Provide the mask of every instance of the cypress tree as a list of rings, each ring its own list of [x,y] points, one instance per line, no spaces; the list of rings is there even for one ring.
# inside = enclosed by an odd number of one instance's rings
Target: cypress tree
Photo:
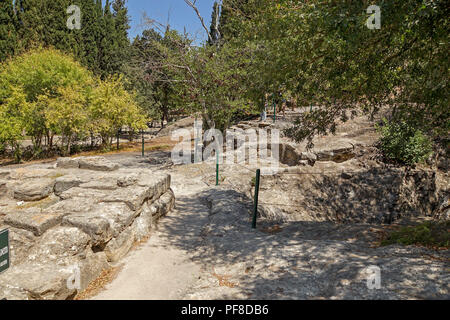
[[[100,61],[101,77],[104,78],[111,74],[115,73],[114,72],[115,59],[118,59],[115,56],[116,47],[115,44],[115,26],[114,19],[113,15],[111,11],[111,6],[109,0],[106,0],[103,16],[101,20],[101,24],[103,32],[103,36],[100,42]]]
[[[74,36],[67,27],[67,22],[68,16],[66,10],[71,4],[72,0],[20,0],[18,3],[18,15],[20,26],[20,36],[26,50],[35,45],[42,45],[46,47],[51,46],[65,52],[74,52],[74,48],[76,44]]]
[[[17,28],[17,20],[12,0],[7,0],[0,3],[0,62],[13,55],[18,47]]]
[[[112,4],[114,23],[115,32],[114,33],[114,58],[112,62],[112,73],[118,73],[123,71],[124,65],[128,62],[129,58],[130,46],[130,42],[128,38],[128,31],[130,28],[128,12],[126,5],[126,0],[114,0]]]
[[[247,8],[248,0],[223,0],[219,24],[220,24],[219,29],[222,39],[227,40],[238,36],[239,32],[233,22],[233,16],[237,13],[245,13],[250,9]]]
[[[213,7],[212,18],[211,16],[210,34],[213,40],[208,39],[208,44],[211,45],[217,44],[220,40],[219,21],[220,23],[220,14],[219,10],[220,10],[219,4],[215,0]]]
[[[77,40],[80,49],[78,55],[83,65],[84,65],[96,74],[100,74],[99,51],[98,43],[102,34],[101,25],[102,11],[99,12],[96,0],[82,0],[79,4],[82,13],[81,30],[73,30],[74,33],[78,33]]]

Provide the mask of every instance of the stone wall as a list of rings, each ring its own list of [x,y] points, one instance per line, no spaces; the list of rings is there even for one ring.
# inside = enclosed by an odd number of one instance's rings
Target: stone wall
[[[332,221],[340,223],[356,222],[379,223],[390,223],[400,218],[421,216],[436,217],[446,219],[449,210],[448,203],[448,177],[438,172],[428,169],[412,169],[380,166],[373,163],[368,165],[356,159],[341,163],[318,161],[313,167],[309,166],[291,167],[273,176],[264,176],[261,183],[260,198],[262,214],[269,218],[293,221]]]
[[[54,167],[31,166],[17,169],[0,171],[0,229],[8,228],[10,232],[11,268],[0,276],[0,298],[15,299],[70,299],[83,290],[106,269],[126,255],[136,241],[146,238],[157,221],[174,207],[175,198],[170,186],[170,175],[139,169],[123,169],[102,157],[82,157],[78,158],[60,158]],[[67,285],[67,281],[76,274],[78,269],[80,277],[80,289],[73,285]]]

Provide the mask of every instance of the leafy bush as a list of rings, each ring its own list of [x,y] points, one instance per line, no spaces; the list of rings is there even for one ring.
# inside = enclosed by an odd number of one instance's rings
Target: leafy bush
[[[384,125],[378,128],[381,134],[379,146],[385,157],[390,160],[404,164],[411,165],[425,161],[432,153],[432,143],[429,137],[424,134],[420,129],[418,129],[404,121],[395,121],[389,122],[384,118]]]

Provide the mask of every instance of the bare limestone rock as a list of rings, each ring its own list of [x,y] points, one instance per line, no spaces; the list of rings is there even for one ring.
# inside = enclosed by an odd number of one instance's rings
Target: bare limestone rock
[[[94,253],[91,251],[81,258],[74,258],[61,264],[48,263],[44,264],[38,262],[32,263],[23,263],[9,270],[0,276],[0,299],[5,297],[9,300],[66,300],[74,297],[79,291],[76,287],[70,285],[70,281],[76,273],[75,269],[79,269],[80,281],[80,292],[88,286],[90,282],[97,278],[103,270],[110,268],[106,256],[104,252]]]
[[[103,157],[85,157],[77,158],[79,163],[79,168],[82,169],[98,171],[114,171],[118,169],[119,165],[110,161]]]
[[[46,178],[55,179],[58,174],[60,174],[60,172],[56,170],[52,169],[46,169],[39,167],[29,166],[31,167],[23,167],[11,170],[11,171],[9,175],[9,179],[16,180],[24,181],[27,179],[42,179]]]
[[[89,198],[75,197],[65,200],[61,201],[47,208],[51,212],[57,212],[67,214],[74,213],[87,212],[91,210],[94,206],[97,203],[95,199]]]
[[[66,257],[73,257],[84,253],[89,247],[91,237],[76,227],[59,226],[49,230],[40,237],[36,243],[29,251],[26,260],[30,262],[53,263]]]
[[[5,225],[0,227],[0,231],[1,230],[8,228],[9,232],[10,247],[10,251],[11,265],[15,266],[19,264],[24,261],[27,257],[31,248],[36,240],[36,236],[30,231],[22,229],[16,228],[9,226]]]
[[[53,264],[34,264],[24,263],[9,270],[0,276],[0,298],[6,298],[9,300],[63,300],[76,294],[76,289],[69,289],[67,286],[67,280],[72,274],[70,269],[59,267]]]
[[[133,221],[132,227],[135,232],[135,237],[138,242],[149,235],[153,225],[153,216],[156,216],[158,209],[154,204],[149,204],[147,201],[143,206],[140,215]]]
[[[55,181],[54,189],[54,193],[59,196],[60,195],[65,191],[78,186],[83,183],[87,182],[79,176],[78,176],[71,174],[69,175],[65,175],[61,177],[58,177]]]
[[[14,198],[18,200],[29,201],[35,201],[43,199],[49,196],[52,192],[55,184],[55,180],[50,178],[44,178],[42,179],[30,179],[23,182],[15,186],[14,191]]]
[[[107,243],[104,250],[105,253],[109,262],[117,262],[127,254],[133,245],[135,241],[135,230],[133,227],[129,227],[121,233],[118,237],[114,238]]]
[[[65,157],[63,158],[59,158],[58,157],[56,166],[59,168],[70,169],[79,168],[79,162],[77,158],[73,158]]]
[[[2,169],[0,169],[0,179],[8,179],[8,178],[10,174],[10,170]]]
[[[93,245],[96,246],[101,245],[109,241],[113,236],[113,231],[111,230],[111,226],[108,220],[103,217],[99,216],[91,216],[86,213],[80,213],[76,214],[72,214],[67,216],[63,219],[63,226],[72,226],[76,227],[80,229],[91,237]]]
[[[0,276],[0,299],[71,299],[80,291],[67,285],[67,281],[74,277],[74,268],[80,271],[81,290],[85,289],[91,281],[97,278],[103,270],[110,267],[108,261],[116,262],[128,253],[136,241],[143,239],[149,235],[153,226],[159,218],[167,214],[174,207],[174,195],[170,187],[170,175],[141,169],[118,169],[118,165],[109,161],[102,157],[60,158],[52,170],[38,166],[22,167],[2,174],[0,182],[1,200],[0,229],[10,228],[11,268]]]
[[[7,194],[7,181],[1,180],[0,181],[0,197],[1,197]]]
[[[108,178],[100,178],[102,179],[98,179],[87,182],[79,185],[80,188],[88,189],[107,190],[114,190],[118,188],[117,180],[116,179]]]
[[[143,204],[147,199],[152,197],[153,193],[153,188],[136,186],[121,188],[108,193],[104,196],[99,199],[103,202],[122,202],[126,204],[131,210],[136,211],[141,208]]]
[[[49,229],[57,225],[61,222],[64,215],[63,213],[51,212],[37,208],[30,208],[28,209],[8,214],[4,219],[5,223],[13,227],[30,231],[36,236],[39,236]]]

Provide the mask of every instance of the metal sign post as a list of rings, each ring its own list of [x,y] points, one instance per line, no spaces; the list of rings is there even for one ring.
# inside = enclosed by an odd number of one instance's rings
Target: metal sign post
[[[261,173],[260,169],[257,169],[256,173],[255,186],[254,206],[253,210],[252,227],[254,229],[256,229],[257,220],[258,206],[259,191],[260,183],[260,173]]]
[[[145,144],[144,135],[144,131],[141,132],[142,136],[142,157],[145,157]]]
[[[9,231],[10,230],[7,229],[0,231],[0,273],[4,272],[5,271],[10,267],[10,263],[9,236]]]

